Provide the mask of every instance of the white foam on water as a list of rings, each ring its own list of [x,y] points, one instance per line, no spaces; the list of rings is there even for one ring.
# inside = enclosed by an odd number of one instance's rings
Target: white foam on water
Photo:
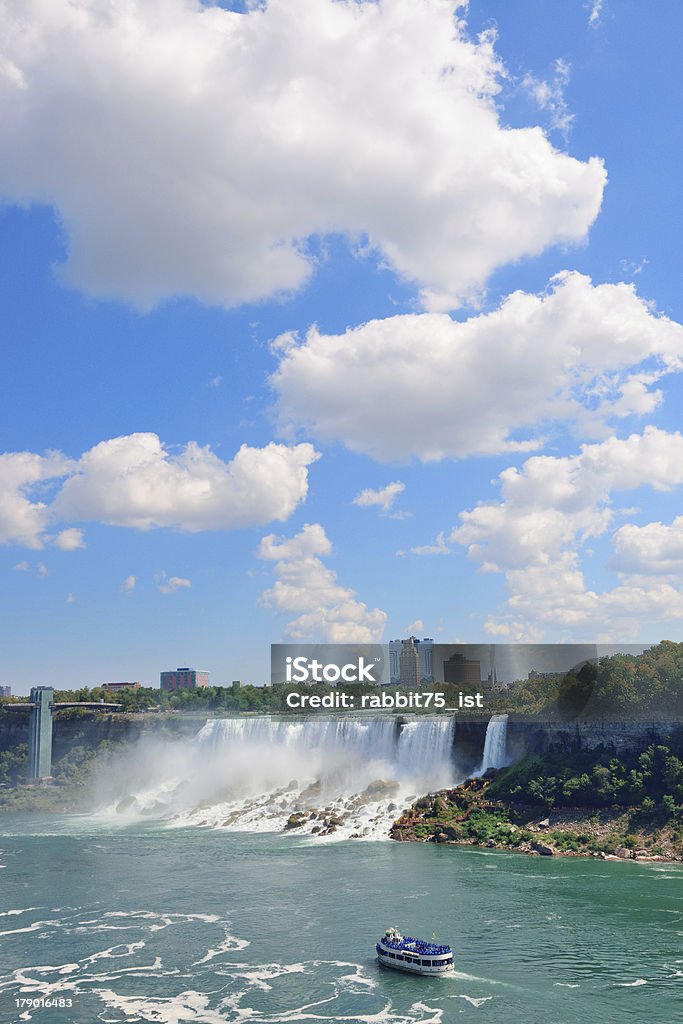
[[[305,963],[285,964],[272,964],[262,965],[246,971],[235,971],[232,976],[246,980],[252,987],[265,991],[271,990],[273,986],[269,983],[284,975],[304,974],[308,971]]]
[[[647,984],[647,981],[644,979],[638,979],[632,982],[616,983],[618,987],[640,987]]]
[[[469,996],[461,993],[458,997],[465,1000],[475,1007],[479,1007],[494,997],[489,996],[477,998]]]
[[[47,927],[55,927],[61,923],[57,920],[41,920],[34,922],[28,926],[22,928],[0,931],[0,938],[12,935],[34,932],[38,931],[42,928]]]
[[[165,1024],[186,1024],[186,1022],[201,1022],[201,1024],[225,1024],[225,1018],[219,1010],[210,1010],[209,1005],[209,997],[193,990],[188,990],[171,997],[148,997],[119,995],[110,989],[96,989],[95,991],[107,1007],[118,1009],[123,1012],[128,1019],[152,1020]]]
[[[509,983],[494,979],[486,978],[455,970],[442,977],[445,978],[463,981],[478,982],[510,988],[518,988]]]
[[[226,929],[223,941],[216,946],[209,949],[201,959],[193,962],[193,966],[197,966],[209,962],[222,954],[226,952],[234,952],[242,950],[250,945],[249,940],[241,939],[233,935]]]

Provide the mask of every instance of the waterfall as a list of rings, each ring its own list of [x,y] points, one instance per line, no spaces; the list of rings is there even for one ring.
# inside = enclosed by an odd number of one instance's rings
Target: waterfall
[[[279,719],[263,716],[208,720],[191,741],[173,744],[162,757],[157,751],[140,766],[128,765],[128,782],[122,780],[119,787],[126,786],[114,807],[117,813],[142,814],[168,818],[178,825],[206,825],[245,831],[279,831],[287,828],[299,835],[308,833],[365,838],[385,837],[394,818],[419,795],[455,785],[454,752],[455,716],[419,716],[406,720],[390,716],[360,717],[342,715],[335,718]]]
[[[480,775],[485,773],[490,768],[502,768],[508,764],[507,751],[507,736],[508,714],[498,714],[492,716],[487,726],[481,767],[476,774]]]
[[[452,763],[455,728],[455,717],[447,719],[441,718],[416,720],[405,723],[399,735],[396,764],[399,777],[429,780],[432,784],[431,788],[442,788],[450,783],[452,774]]]
[[[261,716],[252,718],[209,720],[194,738],[199,746],[217,750],[223,747],[265,745],[296,750],[306,754],[316,751],[322,751],[329,757],[344,753],[374,760],[392,760],[396,743],[397,725],[392,718],[356,719],[342,719],[283,721]]]

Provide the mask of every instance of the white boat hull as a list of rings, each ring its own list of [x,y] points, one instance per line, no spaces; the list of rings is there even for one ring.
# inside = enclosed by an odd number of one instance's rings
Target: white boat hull
[[[453,957],[437,956],[421,956],[405,950],[400,951],[386,947],[381,943],[377,943],[376,948],[378,961],[381,965],[393,969],[426,976],[438,976],[454,971]]]

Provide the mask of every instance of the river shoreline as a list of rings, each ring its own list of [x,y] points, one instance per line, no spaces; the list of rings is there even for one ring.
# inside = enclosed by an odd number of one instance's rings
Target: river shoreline
[[[683,863],[683,838],[677,828],[670,823],[662,824],[654,820],[638,820],[638,808],[556,808],[548,810],[537,805],[513,804],[487,798],[488,780],[474,780],[464,786],[427,795],[416,801],[392,824],[391,837],[394,841],[429,842],[447,845],[506,850],[534,856],[564,856],[647,863]]]

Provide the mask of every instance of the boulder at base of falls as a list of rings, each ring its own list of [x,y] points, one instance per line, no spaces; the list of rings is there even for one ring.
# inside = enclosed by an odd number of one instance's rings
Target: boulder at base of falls
[[[541,856],[553,856],[555,852],[554,849],[546,844],[536,841],[531,844],[531,848]]]
[[[306,820],[306,816],[300,812],[296,812],[290,815],[285,826],[286,829],[291,829],[303,826]]]
[[[369,784],[363,792],[361,796],[374,801],[387,798],[395,795],[398,791],[400,787],[398,782],[379,779]]]
[[[129,795],[118,802],[116,806],[116,812],[120,814],[130,809],[136,802],[136,796]]]
[[[634,855],[632,851],[628,848],[621,846],[616,847],[614,852],[617,857],[621,859],[632,859]]]

